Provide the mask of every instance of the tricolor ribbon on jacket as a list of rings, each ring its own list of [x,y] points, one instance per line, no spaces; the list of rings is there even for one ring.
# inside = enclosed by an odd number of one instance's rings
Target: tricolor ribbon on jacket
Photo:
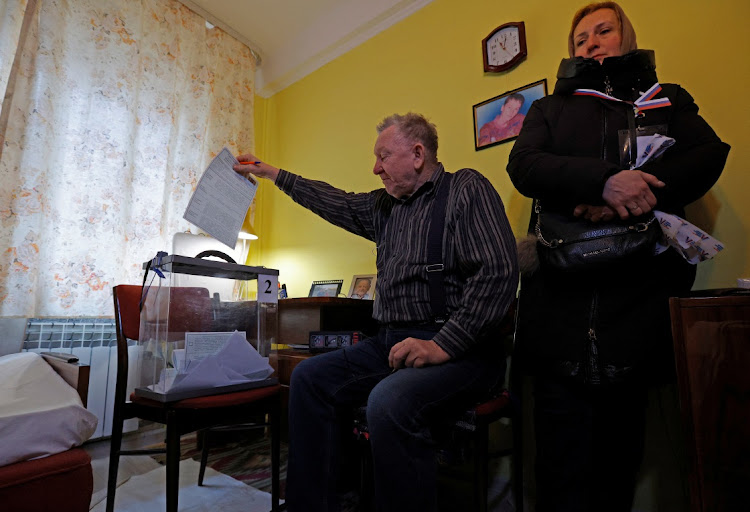
[[[668,97],[653,99],[662,89],[660,84],[657,82],[652,86],[636,100],[631,103],[593,89],[585,89],[579,88],[574,91],[573,95],[591,96],[609,100],[632,104],[636,114],[640,111],[670,106],[672,105]]]

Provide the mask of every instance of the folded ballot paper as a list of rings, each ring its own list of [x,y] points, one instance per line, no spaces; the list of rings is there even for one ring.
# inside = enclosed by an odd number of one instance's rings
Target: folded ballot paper
[[[665,238],[662,242],[658,243],[655,252],[659,254],[671,247],[678,251],[689,263],[694,264],[713,258],[719,251],[723,250],[724,244],[685,220],[678,216],[658,211],[653,211],[659,223]]]
[[[642,136],[637,136],[637,147],[638,151],[636,161],[636,168],[638,168],[648,161],[655,160],[660,156],[670,147],[675,144],[675,139],[657,133],[652,135]]]
[[[186,349],[174,350],[173,361],[175,368],[163,371],[159,382],[146,388],[139,388],[135,390],[136,395],[165,402],[200,396],[254,388],[275,383],[275,379],[269,379],[274,370],[270,365],[267,357],[262,357],[252,345],[248,343],[243,333],[235,331],[226,337],[228,333],[186,333]],[[202,351],[191,351],[191,334],[195,334],[202,337],[214,335],[226,335],[220,349],[214,353],[206,353],[206,340],[201,338]],[[216,343],[216,340],[208,340],[208,344]]]
[[[679,252],[689,263],[694,264],[713,258],[716,254],[724,248],[724,244],[712,237],[696,226],[678,216],[654,209],[654,214],[659,221],[664,238],[657,246],[655,253],[659,254],[671,247]],[[637,142],[638,154],[635,167],[639,167],[648,162],[654,160],[675,143],[675,139],[658,134],[647,136],[637,136]]]

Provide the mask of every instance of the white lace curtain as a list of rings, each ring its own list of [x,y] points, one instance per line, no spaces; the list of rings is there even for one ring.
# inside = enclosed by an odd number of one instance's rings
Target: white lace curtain
[[[3,0],[0,4],[0,100],[5,97],[6,90],[11,69],[17,47],[23,20],[23,16],[27,5],[27,0]]]
[[[0,93],[5,93],[0,118],[7,118],[7,126],[0,128],[0,208],[0,316],[112,316],[111,285],[141,282],[141,263],[153,257],[158,250],[170,251],[172,235],[192,227],[181,218],[196,182],[212,157],[225,145],[233,152],[252,150],[255,61],[248,48],[174,0],[3,0],[0,14]],[[20,40],[21,44],[14,81],[7,78]],[[21,29],[24,14],[31,17]]]

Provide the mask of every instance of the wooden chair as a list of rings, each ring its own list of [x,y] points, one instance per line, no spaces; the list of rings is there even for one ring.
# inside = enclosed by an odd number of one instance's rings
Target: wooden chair
[[[450,420],[446,426],[460,434],[468,435],[471,441],[473,456],[472,498],[473,506],[469,510],[480,512],[488,512],[488,495],[490,479],[489,464],[492,455],[489,451],[490,425],[502,418],[512,418],[513,445],[511,449],[498,452],[495,456],[512,456],[512,486],[516,510],[523,511],[522,458],[522,437],[520,408],[513,404],[508,390],[503,390],[499,395],[468,410],[460,418]],[[354,435],[361,444],[360,454],[361,458],[360,509],[365,510],[372,506],[372,464],[369,443],[369,431],[366,419],[365,406],[357,409],[354,414]],[[450,444],[442,443],[443,447],[450,450]]]
[[[462,428],[471,433],[474,450],[474,464],[473,493],[475,509],[480,512],[488,512],[488,495],[490,479],[489,466],[491,455],[489,449],[490,425],[503,418],[511,419],[512,429],[512,448],[497,453],[498,456],[511,456],[512,462],[512,475],[511,479],[516,511],[523,511],[522,446],[522,424],[519,404],[515,402],[508,390],[504,390],[499,396],[479,404],[467,412],[464,418],[455,422],[456,428]]]
[[[180,438],[183,434],[219,426],[233,425],[251,422],[260,415],[268,415],[271,439],[272,465],[272,512],[279,511],[280,425],[280,386],[276,385],[235,392],[199,397],[164,403],[132,395],[126,400],[128,368],[128,339],[139,340],[141,286],[131,285],[120,285],[113,288],[114,307],[117,339],[118,363],[111,442],[106,511],[113,512],[119,460],[120,455],[140,455],[166,452],[166,507],[168,512],[177,512],[180,452]],[[132,418],[140,418],[166,425],[166,448],[159,450],[121,450],[123,421]],[[180,327],[187,331],[210,320],[211,310],[205,316],[187,313],[187,308],[179,308],[180,295],[173,293],[179,288],[173,288],[172,308],[176,316],[170,316],[170,329],[173,322],[186,322]],[[199,292],[196,296],[195,289],[184,289],[183,301],[201,300]],[[205,466],[205,452],[201,464],[201,481]],[[203,451],[209,450],[209,442],[204,442]],[[205,298],[210,301],[206,291]]]

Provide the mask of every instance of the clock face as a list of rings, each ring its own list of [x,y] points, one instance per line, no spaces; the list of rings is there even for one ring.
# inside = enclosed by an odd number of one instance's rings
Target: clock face
[[[487,44],[487,60],[489,65],[496,66],[501,66],[511,61],[514,57],[520,53],[521,49],[518,27],[513,26],[500,30],[488,39]]]
[[[521,62],[527,55],[525,28],[524,22],[508,22],[498,27],[493,31],[482,41],[483,47],[483,60],[485,72],[501,72],[509,70]]]

